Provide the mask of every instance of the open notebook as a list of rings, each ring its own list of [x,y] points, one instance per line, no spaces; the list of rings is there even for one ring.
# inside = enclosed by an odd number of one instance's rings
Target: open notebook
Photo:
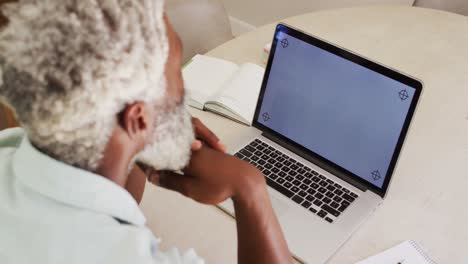
[[[245,124],[251,125],[261,86],[264,73],[264,69],[256,64],[248,63],[240,65],[224,60],[202,55],[197,55],[183,68],[183,75],[189,98],[189,105],[198,109],[211,111]]]
[[[376,255],[355,264],[436,264],[436,262],[430,258],[418,243],[410,240],[411,241],[406,241],[394,247],[380,253],[381,254]]]

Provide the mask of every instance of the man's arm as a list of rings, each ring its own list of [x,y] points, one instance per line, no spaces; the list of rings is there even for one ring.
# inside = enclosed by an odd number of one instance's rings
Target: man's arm
[[[229,198],[233,199],[235,208],[238,237],[238,263],[292,263],[292,257],[289,251],[277,219],[273,211],[269,198],[264,177],[260,171],[253,166],[232,156],[216,151],[204,146],[193,154],[189,165],[182,175],[171,172],[164,172],[154,173],[151,177],[151,181],[164,187],[178,192],[201,203],[215,205]]]
[[[249,194],[244,194],[243,196],[233,198],[236,218],[238,238],[238,263],[291,263],[292,259],[278,221],[272,208],[268,193],[265,186],[260,186]]]

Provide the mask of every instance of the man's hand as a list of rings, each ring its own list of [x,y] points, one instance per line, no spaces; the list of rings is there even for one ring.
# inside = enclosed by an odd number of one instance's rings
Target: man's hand
[[[159,178],[159,185],[168,189],[176,191],[201,203],[214,205],[232,197],[236,217],[238,240],[238,263],[282,263],[292,263],[292,257],[289,251],[278,221],[272,208],[270,199],[267,191],[264,177],[260,171],[250,164],[237,158],[202,145],[200,149],[193,152],[191,160],[183,175],[172,172],[162,172],[151,177],[151,181],[157,184]]]
[[[150,178],[152,182],[161,186],[178,192],[201,203],[215,205],[229,198],[242,198],[245,196],[251,196],[251,192],[262,191],[266,191],[265,179],[260,171],[250,164],[235,157],[214,150],[206,146],[202,146],[199,150],[193,152],[190,163],[184,171],[184,175],[172,172],[161,172],[153,173]]]
[[[218,137],[209,129],[197,118],[192,118],[192,122],[197,140],[194,141],[192,145],[192,150],[195,151],[199,150],[202,146],[202,144],[205,144],[216,150],[223,152],[225,152],[226,148],[220,141]]]

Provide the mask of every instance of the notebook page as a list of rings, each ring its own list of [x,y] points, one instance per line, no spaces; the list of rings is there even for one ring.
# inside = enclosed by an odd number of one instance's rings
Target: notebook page
[[[265,70],[256,64],[247,63],[240,66],[239,70],[234,75],[232,79],[228,81],[226,85],[214,99],[218,103],[225,106],[228,110],[233,112],[242,119],[242,121],[251,125],[253,118]]]
[[[406,241],[402,243],[381,253],[364,260],[355,264],[372,264],[376,263],[383,264],[436,264],[422,249],[420,245],[413,241]]]
[[[203,105],[215,94],[219,93],[219,90],[223,88],[223,86],[239,68],[237,64],[224,60],[202,55],[197,55],[183,68],[183,76],[189,100],[189,104],[194,107],[203,109]]]

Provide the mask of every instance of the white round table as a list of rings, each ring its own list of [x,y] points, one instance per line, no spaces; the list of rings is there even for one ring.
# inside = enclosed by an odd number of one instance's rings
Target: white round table
[[[468,17],[427,9],[400,7],[370,7],[336,10],[307,14],[282,20],[286,23],[391,67],[416,77],[424,82],[423,94],[386,199],[384,203],[335,255],[329,263],[353,263],[409,239],[417,240],[440,263],[466,263],[467,255],[464,251],[468,245],[468,211],[466,207],[468,200]],[[184,250],[192,247],[210,263],[237,263],[235,221],[216,207],[200,205],[177,194],[148,185],[141,206],[148,219],[148,224],[155,234],[163,239],[163,248],[176,246]],[[263,46],[271,41],[275,25],[271,24],[260,28],[226,43],[211,51],[209,55],[237,62],[255,62],[261,64]],[[194,116],[198,116],[226,142],[235,137],[244,126],[210,113],[193,110]]]

